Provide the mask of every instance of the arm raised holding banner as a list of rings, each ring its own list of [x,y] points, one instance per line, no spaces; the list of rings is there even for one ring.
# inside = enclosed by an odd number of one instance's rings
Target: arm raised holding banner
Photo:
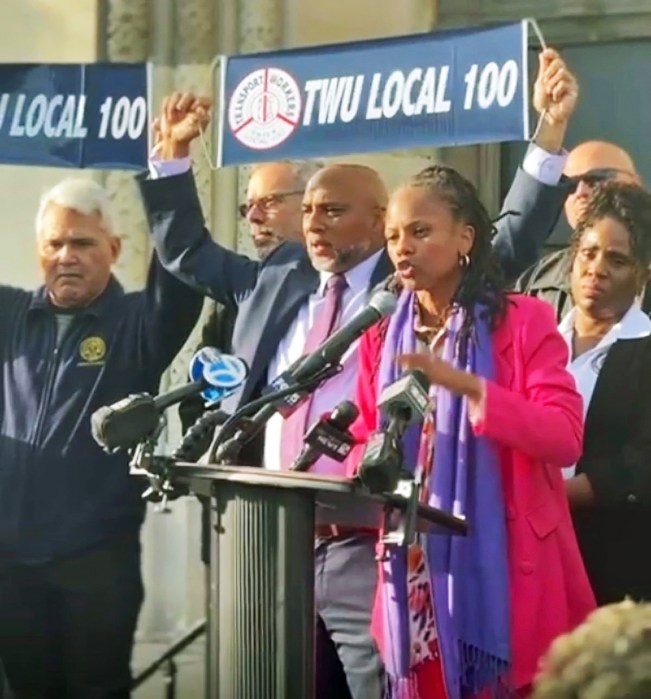
[[[557,51],[547,48],[539,54],[539,69],[534,88],[533,103],[535,109],[541,116],[540,124],[521,166],[518,170],[502,207],[504,217],[496,223],[497,234],[493,241],[494,251],[508,280],[513,280],[525,269],[539,259],[544,244],[555,226],[570,188],[570,183],[561,177],[567,154],[563,150],[563,142],[569,120],[574,112],[578,97],[578,84]]]
[[[153,179],[141,179],[140,184],[156,251],[164,267],[188,285],[226,305],[235,306],[255,287],[261,267],[260,263],[228,250],[213,240],[205,226],[201,207],[191,169],[190,145],[207,126],[210,116],[210,101],[187,93],[175,93],[164,100],[160,115],[154,123],[156,139],[151,162]]]

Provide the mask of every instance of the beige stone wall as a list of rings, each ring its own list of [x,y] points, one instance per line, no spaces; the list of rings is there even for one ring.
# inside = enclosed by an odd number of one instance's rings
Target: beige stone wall
[[[93,62],[97,55],[97,0],[0,0],[0,61],[6,63],[29,62]],[[0,282],[24,286],[34,286],[40,281],[34,250],[34,218],[39,197],[46,189],[71,172],[67,170],[0,165],[0,191],[2,195],[2,222],[0,226]]]
[[[531,17],[537,20],[548,43],[558,45],[630,38],[648,38],[651,34],[651,3],[647,0],[550,0],[544,2],[538,0],[438,0],[440,24],[446,26],[464,26],[517,20]]]

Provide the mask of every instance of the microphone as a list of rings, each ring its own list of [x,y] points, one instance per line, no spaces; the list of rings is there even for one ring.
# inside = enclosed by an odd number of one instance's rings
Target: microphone
[[[407,426],[422,419],[425,415],[429,405],[429,379],[421,370],[412,370],[407,372],[398,380],[386,387],[382,392],[378,403],[382,416],[390,420],[395,420],[399,428],[399,437]]]
[[[393,492],[398,484],[403,466],[403,454],[400,439],[409,425],[422,420],[429,406],[429,381],[423,372],[416,370],[405,373],[399,380],[388,386],[382,391],[378,404],[383,420],[389,419],[387,429],[375,432],[369,440],[361,460],[358,475],[359,480],[373,493]]]
[[[218,392],[218,401],[235,392],[249,373],[244,360],[228,355],[220,355],[218,361],[204,364],[200,379],[155,397],[147,393],[133,394],[110,405],[101,407],[91,415],[91,430],[94,440],[106,451],[110,453],[124,449],[132,449],[144,440],[155,435],[160,425],[160,419],[164,410],[190,396],[212,389],[211,397]]]
[[[337,331],[317,349],[302,359],[296,369],[292,372],[294,380],[302,381],[317,373],[330,364],[338,362],[349,347],[367,330],[384,317],[393,313],[397,306],[397,297],[389,291],[382,290],[373,294],[365,308]]]
[[[363,333],[382,319],[395,311],[397,300],[396,295],[382,288],[372,294],[367,306],[314,351],[298,360],[285,372],[274,379],[264,392],[270,394],[275,391],[287,389],[293,385],[306,381],[330,365],[338,363],[345,352]],[[274,408],[285,417],[291,415],[305,399],[307,394],[298,392],[287,396],[273,404]]]
[[[232,437],[223,441],[228,431],[226,427],[211,445],[210,458],[216,457],[220,462],[234,458],[241,446],[256,435],[276,411],[285,417],[292,414],[316,386],[310,386],[310,381],[329,367],[336,365],[350,345],[367,330],[383,318],[393,313],[397,305],[397,296],[384,288],[372,293],[367,306],[314,351],[296,361],[284,372],[273,380],[262,392],[262,397],[269,401],[247,420],[245,427],[237,431]],[[274,393],[284,394],[275,399]],[[292,386],[297,386],[297,391],[291,391]]]
[[[300,454],[292,464],[289,470],[298,471],[307,471],[323,454],[341,462],[347,457],[356,442],[350,433],[348,428],[358,417],[359,411],[356,405],[350,401],[346,400],[337,405],[332,412],[324,414],[310,429],[305,436],[305,445]]]
[[[190,428],[184,434],[180,443],[172,455],[174,459],[189,462],[195,462],[202,457],[209,447],[211,443],[215,429],[226,422],[229,419],[230,415],[219,409],[212,409],[200,416]]]

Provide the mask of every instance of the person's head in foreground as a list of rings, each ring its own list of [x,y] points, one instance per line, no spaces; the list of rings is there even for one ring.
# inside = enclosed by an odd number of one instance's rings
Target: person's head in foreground
[[[535,682],[533,699],[649,699],[651,695],[651,604],[635,604],[629,600],[598,609],[580,626],[572,632],[557,639],[552,645],[542,665],[541,671]]]

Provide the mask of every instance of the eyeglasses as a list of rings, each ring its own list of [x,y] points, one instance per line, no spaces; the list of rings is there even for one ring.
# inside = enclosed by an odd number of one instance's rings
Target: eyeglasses
[[[571,193],[575,192],[581,182],[591,187],[603,182],[613,180],[622,175],[631,181],[635,181],[635,175],[628,171],[616,168],[596,168],[575,176],[568,178],[571,186]]]
[[[238,210],[242,218],[246,218],[254,207],[257,207],[266,213],[274,211],[289,197],[303,194],[303,190],[274,193],[257,199],[252,199],[245,203],[239,205]]]

